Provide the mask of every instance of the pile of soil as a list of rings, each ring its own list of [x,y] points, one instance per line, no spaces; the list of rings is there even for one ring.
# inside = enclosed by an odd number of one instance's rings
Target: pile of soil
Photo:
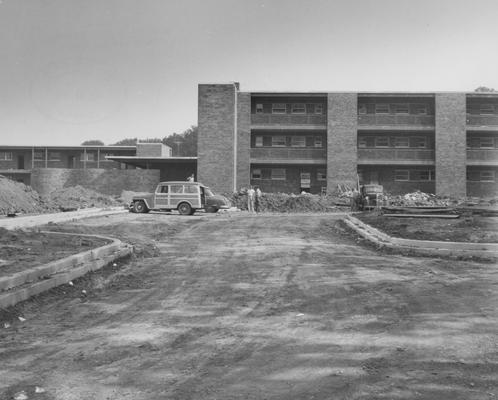
[[[456,219],[420,218],[407,218],[387,217],[374,213],[362,213],[355,216],[364,222],[394,237],[419,240],[447,241],[458,242],[485,243],[498,243],[498,217],[486,217],[478,215],[463,217]]]
[[[30,231],[10,231],[0,227],[0,276],[5,276],[31,268],[81,252],[105,245],[108,241],[98,238],[76,236],[76,235],[53,234]]]
[[[122,204],[120,201],[111,196],[105,195],[78,185],[76,186],[59,189],[52,192],[45,198],[45,201],[58,210],[65,211],[75,210],[81,208],[118,206]]]
[[[265,212],[324,212],[338,210],[335,205],[336,201],[334,197],[315,195],[306,193],[298,195],[281,193],[263,193],[260,200],[258,211]],[[231,201],[232,205],[242,210],[248,210],[247,194],[245,189],[228,196]]]
[[[38,213],[47,212],[50,208],[50,206],[44,202],[36,191],[22,183],[16,182],[1,175],[0,176],[0,214],[4,215],[11,212],[20,213]]]

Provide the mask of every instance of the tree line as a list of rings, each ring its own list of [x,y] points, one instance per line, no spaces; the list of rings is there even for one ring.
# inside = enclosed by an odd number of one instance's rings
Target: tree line
[[[124,146],[128,145],[133,146],[137,144],[137,142],[146,143],[162,143],[172,148],[172,155],[182,157],[197,156],[197,140],[198,126],[192,126],[180,134],[174,133],[168,136],[161,138],[147,138],[143,139],[133,138],[126,138],[118,141],[118,142],[110,144],[116,146]],[[101,146],[105,145],[103,141],[95,139],[97,140],[89,140],[85,141],[80,145],[93,146]]]

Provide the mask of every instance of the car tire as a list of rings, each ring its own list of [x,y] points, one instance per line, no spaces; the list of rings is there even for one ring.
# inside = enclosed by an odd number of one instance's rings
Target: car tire
[[[191,215],[192,211],[192,208],[189,203],[183,202],[179,204],[177,208],[180,214],[183,215]]]
[[[145,202],[140,200],[141,201],[136,201],[134,202],[134,206],[133,208],[135,213],[145,213],[149,212],[149,210],[146,205]]]

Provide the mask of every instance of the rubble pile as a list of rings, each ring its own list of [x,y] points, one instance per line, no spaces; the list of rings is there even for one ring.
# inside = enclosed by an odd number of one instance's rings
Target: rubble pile
[[[409,193],[403,195],[393,196],[389,195],[385,193],[384,197],[389,205],[393,206],[410,207],[446,207],[451,205],[451,201],[448,199],[437,197],[436,195],[432,194],[425,193],[420,191]]]
[[[44,203],[37,192],[30,187],[25,185],[22,183],[13,181],[1,175],[0,176],[0,214],[4,215],[8,213],[38,213],[50,211],[50,206]]]
[[[80,208],[101,207],[118,206],[122,203],[111,196],[102,194],[90,189],[78,185],[75,186],[59,189],[52,192],[45,198],[45,201],[58,210],[65,211],[75,210]]]

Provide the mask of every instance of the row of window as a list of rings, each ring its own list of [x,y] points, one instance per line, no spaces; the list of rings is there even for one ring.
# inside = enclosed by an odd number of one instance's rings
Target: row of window
[[[428,148],[428,138],[423,136],[416,136],[412,137],[406,136],[359,136],[358,139],[358,148],[387,148],[391,147],[400,148]]]
[[[435,181],[435,171],[432,169],[422,170],[396,169],[394,172],[394,181]]]
[[[81,161],[97,161],[97,153],[93,152],[87,152],[87,153],[81,153],[79,157]],[[48,152],[48,158],[47,156],[48,161],[61,161],[61,152]],[[41,151],[34,151],[34,161],[45,161],[45,152]],[[111,156],[114,154],[108,153],[102,153],[101,156],[105,162],[105,156]]]
[[[479,114],[482,115],[492,115],[496,114],[498,110],[498,106],[495,104],[480,104],[479,109]]]
[[[286,180],[286,168],[255,168],[251,170],[251,179],[256,180]],[[318,169],[316,173],[316,181],[326,181],[326,169]]]
[[[498,147],[498,138],[490,137],[467,137],[467,148],[474,148],[493,149]]]
[[[323,114],[324,106],[322,103],[293,103],[289,104],[285,103],[271,103],[271,114],[286,114],[290,112],[292,114],[315,114],[319,115]],[[265,111],[265,106],[261,103],[257,103],[255,107],[256,114],[261,114],[270,111],[268,107]]]
[[[362,103],[358,105],[358,114],[397,114],[406,115],[410,114],[421,115],[428,115],[428,105],[423,103],[393,103],[395,104],[387,103]]]
[[[281,135],[275,136],[255,136],[254,141],[254,147],[306,147],[323,148],[323,136],[300,136],[296,135],[290,136],[285,136]]]
[[[466,178],[468,182],[469,181],[492,182],[495,182],[496,176],[495,171],[493,170],[467,170]]]

